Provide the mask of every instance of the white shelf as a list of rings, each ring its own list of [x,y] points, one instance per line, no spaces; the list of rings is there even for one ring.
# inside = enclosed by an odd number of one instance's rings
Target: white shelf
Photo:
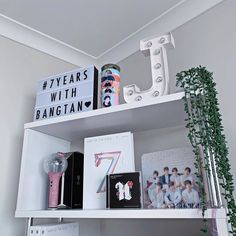
[[[16,211],[15,217],[24,218],[30,217],[37,218],[70,218],[93,219],[97,218],[101,219],[105,219],[117,218],[125,219],[123,218],[130,219],[170,219],[202,219],[202,213],[201,209],[155,209],[157,210],[151,209],[132,209],[126,210],[121,209],[117,210],[50,210],[28,211]],[[214,218],[215,219],[226,219],[226,212],[224,208],[218,209],[208,209],[206,212],[206,218],[210,219]]]
[[[76,139],[104,134],[128,131],[134,132],[155,129],[184,125],[184,120],[186,116],[183,110],[184,108],[182,99],[184,95],[183,91],[178,93],[172,94],[156,98],[151,101],[142,101],[134,103],[118,105],[113,107],[100,109],[66,116],[53,118],[45,120],[37,121],[25,124],[25,129],[31,129],[60,138],[70,141]]]

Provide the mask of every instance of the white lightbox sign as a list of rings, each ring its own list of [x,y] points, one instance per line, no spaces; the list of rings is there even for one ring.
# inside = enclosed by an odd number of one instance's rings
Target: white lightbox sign
[[[34,117],[34,120],[38,120],[61,116],[66,115],[97,109],[98,70],[93,66],[86,68],[78,69],[57,75],[48,77],[40,80],[38,83]]]

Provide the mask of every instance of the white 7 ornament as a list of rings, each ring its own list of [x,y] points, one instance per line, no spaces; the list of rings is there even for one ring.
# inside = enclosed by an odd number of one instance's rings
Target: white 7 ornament
[[[126,86],[123,88],[124,100],[128,103],[136,101],[147,100],[160,96],[165,95],[169,93],[169,77],[167,57],[166,48],[175,48],[174,40],[171,33],[166,34],[155,38],[149,39],[145,39],[140,41],[140,49],[146,55],[150,54],[151,66],[152,80],[152,84],[151,88],[145,91],[141,91],[135,84]]]
[[[95,154],[95,166],[98,167],[100,166],[102,161],[110,161],[110,165],[109,165],[107,170],[104,170],[107,172],[105,172],[100,184],[99,184],[98,188],[96,192],[98,193],[102,193],[106,191],[106,175],[114,173],[116,167],[120,157],[121,153],[121,151],[115,151],[117,152],[113,152],[99,153]]]

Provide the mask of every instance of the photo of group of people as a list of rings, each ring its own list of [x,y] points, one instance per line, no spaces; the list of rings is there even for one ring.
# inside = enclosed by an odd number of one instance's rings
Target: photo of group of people
[[[144,208],[198,208],[200,207],[200,197],[196,174],[195,176],[194,157],[192,151],[187,148],[183,148],[179,149],[174,149],[157,152],[148,154],[144,154],[142,158],[143,179],[144,197]]]
[[[154,171],[152,176],[148,179],[144,188],[146,198],[145,201],[145,206],[148,208],[198,208],[200,203],[199,194],[197,190],[198,188],[195,180],[195,176],[191,172],[191,167],[186,167],[183,174],[181,176],[178,172],[178,170],[176,167],[172,168],[172,174],[170,174],[168,167],[164,167],[163,171],[163,175],[159,176],[159,174],[157,170]]]

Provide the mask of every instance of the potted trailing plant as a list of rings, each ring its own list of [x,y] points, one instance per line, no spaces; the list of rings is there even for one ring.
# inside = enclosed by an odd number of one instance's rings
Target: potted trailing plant
[[[219,111],[219,104],[217,98],[216,84],[213,79],[213,73],[209,72],[205,67],[200,66],[186,71],[183,71],[177,74],[177,86],[183,87],[185,94],[184,99],[185,109],[187,116],[187,123],[186,127],[189,129],[188,137],[192,145],[196,160],[195,165],[198,170],[199,185],[202,196],[202,210],[204,225],[202,231],[207,232],[207,222],[204,218],[205,212],[209,203],[211,207],[222,207],[221,195],[224,197],[227,209],[227,214],[231,228],[230,232],[234,235],[236,235],[236,205],[233,195],[234,187],[232,174],[230,173],[231,167],[228,157],[228,149],[223,129],[221,115]],[[207,194],[203,185],[204,181],[203,170],[207,173],[210,193],[211,191],[210,202],[207,198]]]

